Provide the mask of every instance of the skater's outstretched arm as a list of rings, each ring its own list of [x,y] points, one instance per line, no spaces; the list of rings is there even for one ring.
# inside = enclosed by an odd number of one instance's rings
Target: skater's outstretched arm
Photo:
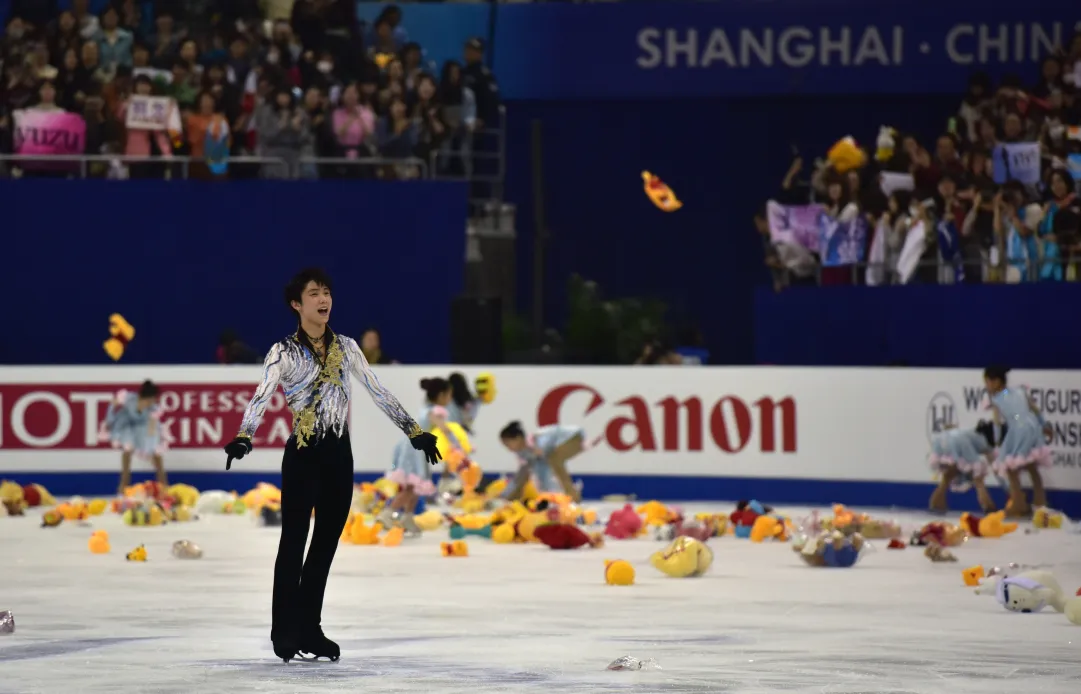
[[[395,424],[404,433],[411,438],[421,435],[423,431],[419,425],[408,413],[394,395],[384,388],[372,370],[366,358],[354,339],[348,338],[341,338],[351,364],[354,375],[365,387],[375,403]]]
[[[238,437],[249,439],[253,437],[261,421],[267,405],[275,390],[280,380],[283,354],[280,342],[276,343],[270,350],[265,358],[261,380],[250,402],[245,411]]]

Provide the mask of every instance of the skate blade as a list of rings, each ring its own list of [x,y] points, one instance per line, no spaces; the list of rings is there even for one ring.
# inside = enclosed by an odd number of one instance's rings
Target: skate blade
[[[302,652],[298,652],[295,659],[305,662],[310,662],[314,663],[321,662],[328,662],[333,663],[339,661],[340,657],[323,656]]]

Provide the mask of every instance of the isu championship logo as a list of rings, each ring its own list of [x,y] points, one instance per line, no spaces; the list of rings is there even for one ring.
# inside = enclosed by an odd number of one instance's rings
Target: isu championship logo
[[[949,428],[957,427],[957,414],[955,404],[951,396],[944,392],[938,392],[932,398],[928,406],[926,416],[927,420],[926,429],[929,444],[934,435]]]

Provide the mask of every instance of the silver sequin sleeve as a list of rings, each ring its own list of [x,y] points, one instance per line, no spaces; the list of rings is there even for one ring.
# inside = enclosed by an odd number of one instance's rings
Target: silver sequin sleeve
[[[407,436],[411,437],[421,434],[422,430],[417,422],[412,418],[394,395],[385,389],[371,368],[355,340],[346,338],[344,341],[349,362],[356,377],[365,387],[375,403]]]
[[[261,380],[250,402],[245,411],[238,436],[251,439],[253,437],[261,421],[269,401],[279,383],[281,375],[283,355],[281,343],[277,343],[270,350],[265,358]]]

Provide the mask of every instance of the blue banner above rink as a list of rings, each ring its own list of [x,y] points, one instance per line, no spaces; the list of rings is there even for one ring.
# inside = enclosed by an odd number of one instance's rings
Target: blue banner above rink
[[[435,63],[460,58],[464,40],[471,36],[489,37],[494,23],[493,62],[505,99],[597,99],[857,93],[953,93],[961,91],[969,75],[978,69],[996,76],[1012,72],[1034,79],[1039,62],[1053,49],[1069,41],[1081,12],[1075,0],[1018,3],[1005,0],[917,0],[905,3],[863,2],[859,0],[726,0],[714,2],[662,2],[403,5],[403,27]],[[360,17],[372,19],[383,6],[361,3]]]

